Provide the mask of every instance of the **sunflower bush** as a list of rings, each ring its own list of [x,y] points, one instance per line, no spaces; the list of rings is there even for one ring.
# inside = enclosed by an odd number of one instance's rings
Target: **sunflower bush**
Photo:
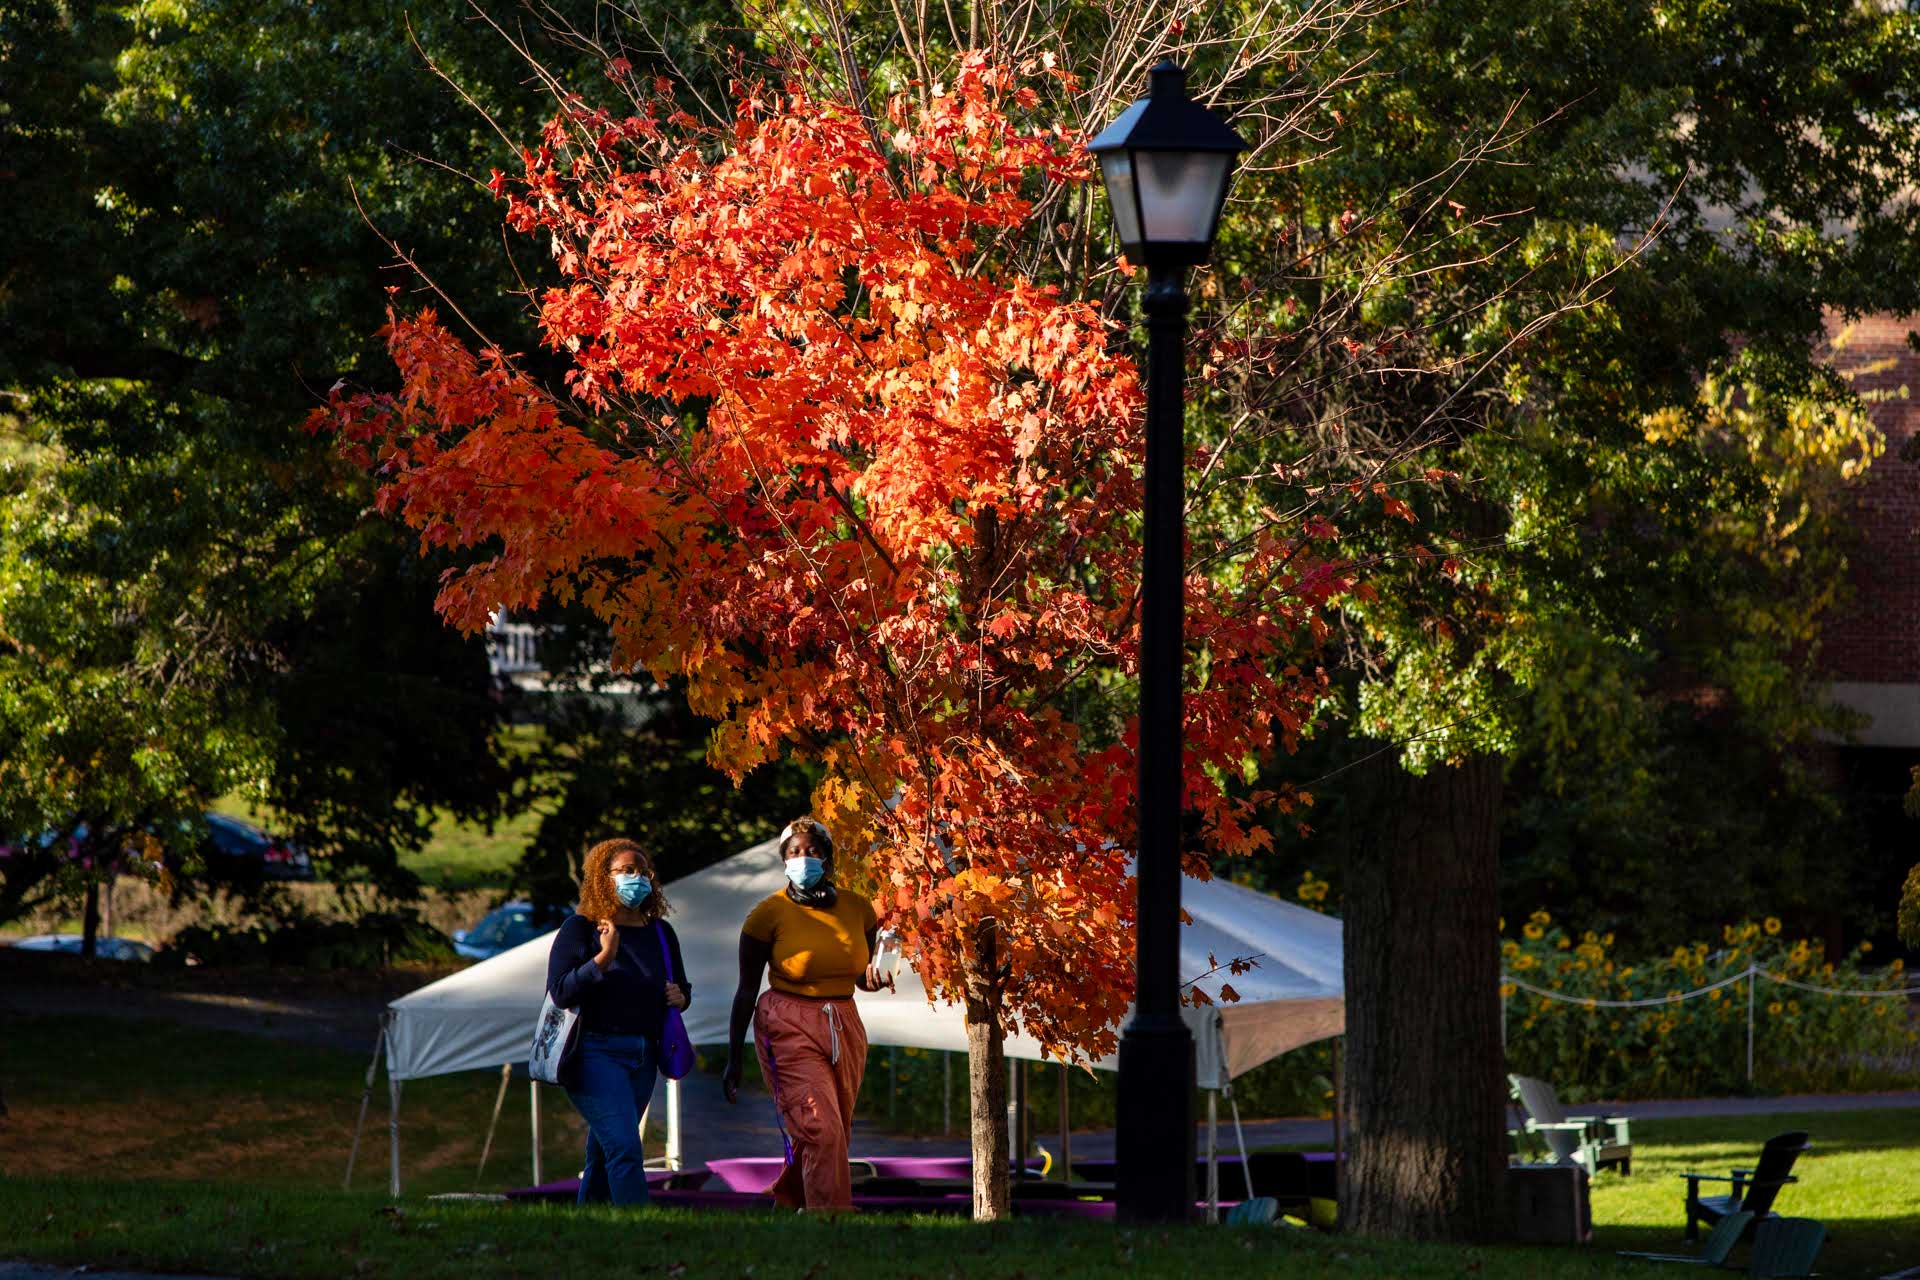
[[[1748,980],[1737,977],[1754,965],[1770,975],[1816,986],[1849,990],[1901,990],[1909,984],[1901,961],[1869,969],[1870,944],[1864,943],[1836,961],[1818,941],[1788,938],[1777,918],[1726,925],[1718,947],[1699,940],[1660,956],[1631,960],[1614,955],[1612,934],[1572,933],[1538,910],[1501,944],[1509,1071],[1551,1080],[1565,1099],[1689,1096],[1747,1091]],[[1760,977],[1754,978],[1754,1088],[1770,1092],[1846,1090],[1913,1081],[1920,1034],[1906,1000],[1821,995]],[[1610,1008],[1580,1000],[1663,1001],[1642,1008]],[[1686,999],[1680,996],[1733,979],[1729,984]],[[1525,990],[1520,982],[1555,993],[1552,998]]]

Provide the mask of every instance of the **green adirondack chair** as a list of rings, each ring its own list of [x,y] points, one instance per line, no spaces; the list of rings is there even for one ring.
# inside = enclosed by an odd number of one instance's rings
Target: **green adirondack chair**
[[[1688,1254],[1618,1251],[1620,1257],[1640,1260],[1717,1267],[1722,1266],[1752,1219],[1752,1215],[1744,1211],[1738,1211],[1724,1216],[1713,1228],[1698,1253]]]
[[[1757,1226],[1748,1269],[1750,1275],[1758,1277],[1807,1277],[1813,1274],[1811,1268],[1827,1234],[1824,1224],[1812,1219],[1771,1216]]]
[[[1729,1213],[1742,1210],[1752,1213],[1755,1224],[1766,1220],[1781,1187],[1799,1181],[1790,1172],[1799,1155],[1810,1146],[1807,1132],[1791,1131],[1768,1140],[1754,1169],[1733,1169],[1729,1176],[1690,1172],[1679,1175],[1687,1179],[1686,1205],[1686,1235],[1689,1240],[1697,1239],[1697,1223],[1716,1223]],[[1724,1196],[1700,1196],[1699,1184],[1706,1180],[1732,1183],[1731,1193]]]
[[[1272,1226],[1277,1222],[1279,1215],[1279,1205],[1277,1199],[1267,1196],[1259,1196],[1241,1202],[1229,1209],[1224,1219],[1226,1224],[1232,1226]]]
[[[1602,1167],[1617,1166],[1623,1175],[1631,1175],[1630,1123],[1628,1117],[1605,1115],[1567,1115],[1552,1084],[1532,1077],[1509,1075],[1512,1095],[1526,1114],[1522,1133],[1540,1137],[1556,1163],[1578,1163],[1593,1178]]]

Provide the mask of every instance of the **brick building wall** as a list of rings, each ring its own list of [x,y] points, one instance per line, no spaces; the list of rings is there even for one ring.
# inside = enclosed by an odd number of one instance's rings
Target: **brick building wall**
[[[1920,356],[1907,343],[1908,332],[1920,327],[1920,317],[1877,316],[1849,323],[1836,318],[1829,324],[1829,359],[1869,401],[1870,416],[1886,439],[1885,451],[1868,470],[1857,491],[1859,541],[1853,555],[1854,600],[1827,626],[1820,661],[1832,678],[1835,700],[1871,716],[1873,721],[1858,737],[1867,746],[1920,747],[1920,463],[1901,456],[1920,428]]]

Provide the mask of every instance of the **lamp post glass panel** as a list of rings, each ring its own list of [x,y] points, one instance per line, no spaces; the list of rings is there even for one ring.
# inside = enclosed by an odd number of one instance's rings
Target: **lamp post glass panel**
[[[1207,261],[1242,138],[1208,109],[1187,96],[1184,69],[1165,60],[1150,71],[1150,91],[1088,145],[1098,160],[1121,246],[1130,261],[1147,268],[1148,383],[1145,461],[1137,876],[1137,974],[1135,1012],[1120,1041],[1117,1120],[1118,1210],[1133,1220],[1180,1221],[1193,1212],[1195,1151],[1191,1106],[1195,1070],[1193,1041],[1180,1013],[1179,951],[1184,541],[1184,353],[1188,305],[1184,272]]]

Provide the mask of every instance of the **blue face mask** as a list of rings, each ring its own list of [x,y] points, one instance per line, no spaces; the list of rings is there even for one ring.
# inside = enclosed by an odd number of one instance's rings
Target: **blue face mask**
[[[795,888],[803,890],[810,889],[817,885],[824,876],[825,864],[821,858],[809,856],[785,859],[785,872],[788,879]]]
[[[651,893],[651,882],[646,876],[635,873],[616,873],[614,877],[617,899],[622,906],[630,908],[639,906]]]

